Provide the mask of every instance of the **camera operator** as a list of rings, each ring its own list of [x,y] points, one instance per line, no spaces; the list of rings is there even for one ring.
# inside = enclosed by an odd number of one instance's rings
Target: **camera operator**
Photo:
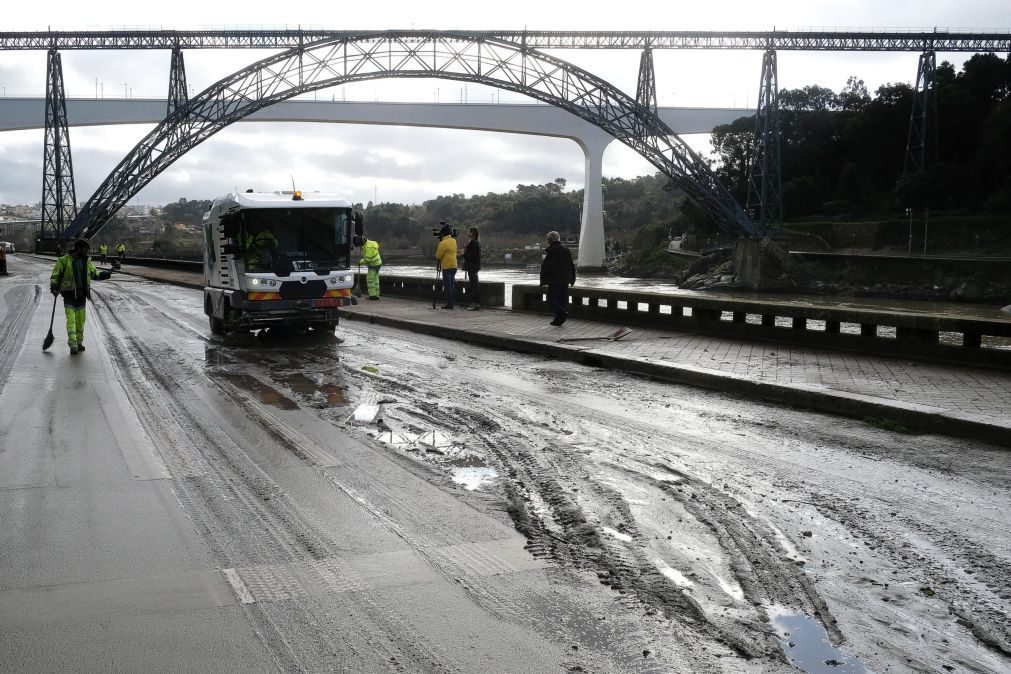
[[[440,239],[435,256],[438,261],[442,271],[442,277],[446,298],[446,303],[442,308],[448,310],[454,310],[455,277],[457,270],[457,243],[453,235],[453,230],[446,222],[441,222],[441,227],[438,233]]]

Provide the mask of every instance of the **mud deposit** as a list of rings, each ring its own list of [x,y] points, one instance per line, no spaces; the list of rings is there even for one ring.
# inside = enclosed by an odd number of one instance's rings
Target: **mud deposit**
[[[356,322],[342,322],[337,337],[292,335],[267,342],[250,336],[209,337],[198,292],[125,280],[105,287],[89,311],[96,358],[103,357],[154,451],[152,458],[231,591],[271,667],[285,670],[771,672],[1005,672],[1011,670],[1011,454],[1002,449],[936,436],[901,436],[860,422],[806,413],[586,367],[480,348]],[[17,307],[8,309],[8,332],[25,332]]]

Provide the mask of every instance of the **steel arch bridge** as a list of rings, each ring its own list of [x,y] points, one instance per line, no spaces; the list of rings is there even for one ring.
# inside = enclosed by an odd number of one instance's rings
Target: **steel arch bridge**
[[[564,109],[607,132],[642,155],[694,199],[700,202],[716,223],[730,234],[759,238],[765,233],[753,222],[700,156],[693,152],[653,111],[602,79],[570,63],[519,44],[478,33],[435,31],[420,36],[417,31],[377,31],[343,36],[293,48],[254,63],[221,80],[176,109],[132,149],[94,193],[65,232],[67,237],[95,235],[129,199],[181,156],[223,128],[264,107],[304,93],[347,83],[397,77],[448,79],[477,83],[517,92]]]

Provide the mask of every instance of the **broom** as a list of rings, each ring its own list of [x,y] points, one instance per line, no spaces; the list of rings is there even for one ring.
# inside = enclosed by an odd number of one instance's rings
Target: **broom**
[[[55,316],[55,310],[58,297],[54,296],[53,308],[52,312],[51,321],[49,328],[49,331],[43,342],[42,350],[45,351],[53,344],[54,340],[53,327]]]

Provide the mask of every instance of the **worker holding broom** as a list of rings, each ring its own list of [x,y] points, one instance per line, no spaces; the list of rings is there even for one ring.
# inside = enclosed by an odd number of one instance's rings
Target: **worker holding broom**
[[[107,271],[98,272],[89,257],[90,246],[87,240],[81,239],[76,241],[71,252],[58,258],[51,276],[51,293],[55,296],[62,295],[67,322],[68,344],[72,355],[86,350],[83,343],[86,303],[90,296],[90,283],[92,279],[105,280],[111,277],[111,272]],[[51,344],[52,338],[52,325],[46,341]]]

